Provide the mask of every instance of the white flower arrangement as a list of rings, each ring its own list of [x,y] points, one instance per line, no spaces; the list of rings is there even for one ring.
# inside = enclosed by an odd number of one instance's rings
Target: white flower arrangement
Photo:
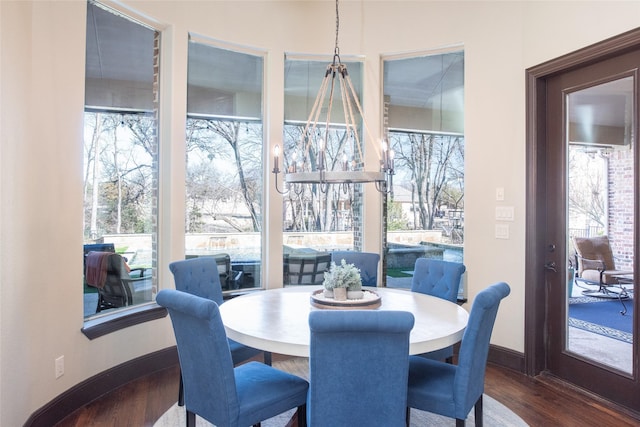
[[[330,290],[337,288],[348,288],[349,291],[360,291],[362,287],[362,283],[360,271],[354,264],[347,264],[343,258],[340,265],[337,265],[332,261],[329,271],[325,272],[323,285],[325,289]]]

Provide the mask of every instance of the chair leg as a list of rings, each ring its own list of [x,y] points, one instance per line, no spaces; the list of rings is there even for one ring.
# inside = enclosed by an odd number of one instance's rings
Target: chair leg
[[[306,404],[299,406],[297,410],[297,426],[300,427],[307,427],[306,416]]]
[[[183,380],[182,375],[180,372],[179,390],[178,401],[178,405],[180,406],[184,406],[184,395]]]
[[[456,417],[456,427],[465,427],[465,420],[463,419],[457,419]]]
[[[482,393],[476,402],[474,407],[475,425],[477,427],[482,427],[483,425],[483,396]]]
[[[272,366],[272,353],[270,352],[265,351],[263,354],[264,362],[266,365],[271,366]]]
[[[188,410],[186,412],[186,426],[189,427],[196,427],[196,414]]]
[[[412,408],[408,407],[406,409],[406,427],[409,427],[410,425],[410,421],[411,409]]]

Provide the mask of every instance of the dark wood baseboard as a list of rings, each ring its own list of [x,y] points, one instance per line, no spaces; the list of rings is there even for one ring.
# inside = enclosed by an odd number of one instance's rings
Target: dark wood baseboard
[[[129,361],[98,374],[78,384],[57,397],[32,414],[23,427],[49,427],[61,421],[68,415],[103,395],[110,392],[127,383],[150,374],[154,372],[174,366],[178,364],[177,348],[173,346]],[[488,362],[524,373],[524,354],[498,346],[490,346]]]
[[[511,369],[521,373],[525,373],[525,365],[524,354],[516,351],[499,346],[490,345],[488,359],[488,363],[492,363],[498,366]]]
[[[49,427],[54,425],[76,410],[81,408],[101,396],[112,391],[129,382],[145,376],[157,371],[177,365],[178,361],[177,348],[174,346],[136,358],[100,373],[78,384],[57,397],[32,414],[25,423],[23,427]]]

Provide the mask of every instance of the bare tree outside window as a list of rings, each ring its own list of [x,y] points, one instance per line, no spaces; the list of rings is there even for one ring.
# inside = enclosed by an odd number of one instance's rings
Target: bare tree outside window
[[[151,233],[151,215],[152,156],[149,150],[153,136],[153,117],[142,115],[98,112],[85,114],[85,235],[86,240],[95,240],[106,234],[141,233]]]
[[[457,136],[417,133],[406,133],[391,132],[391,147],[395,150],[397,174],[402,178],[395,180],[400,185],[410,184],[409,190],[411,195],[413,216],[413,229],[433,229],[437,219],[442,218],[443,214],[450,210],[460,210],[464,192],[461,184],[463,180],[464,148],[463,137]]]
[[[571,220],[571,227],[570,234],[587,237],[594,234],[602,233],[606,228],[606,206],[607,200],[606,165],[607,161],[604,149],[588,147],[581,145],[569,145],[569,172],[568,207]]]
[[[284,227],[285,231],[304,232],[318,232],[351,230],[353,216],[353,198],[354,186],[338,185],[330,184],[322,188],[318,185],[308,185],[294,184],[289,187],[289,191],[285,196],[285,218]],[[285,126],[285,132],[283,158],[285,171],[302,170],[300,160],[304,157],[298,152],[300,136],[305,126],[290,124]],[[327,133],[328,139],[325,143],[325,158],[328,170],[333,170],[342,160],[349,140],[343,127],[336,126]],[[307,159],[313,166],[317,161],[316,147],[310,145]]]
[[[187,119],[187,232],[215,232],[226,231],[243,232],[247,231],[260,232],[262,225],[261,199],[262,189],[262,166],[261,157],[262,143],[261,139],[262,125],[258,123],[211,119]]]
[[[465,153],[464,120],[464,54],[463,50],[445,50],[412,55],[391,55],[383,59],[384,130],[390,147],[395,152],[395,172],[392,191],[387,204],[387,276],[401,279],[405,272],[412,270],[417,256],[456,262],[463,262],[465,218],[464,213],[464,175]],[[462,284],[458,297],[465,298],[465,291]]]

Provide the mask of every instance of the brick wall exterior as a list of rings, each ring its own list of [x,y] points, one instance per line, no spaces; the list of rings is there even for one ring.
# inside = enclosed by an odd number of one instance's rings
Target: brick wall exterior
[[[611,153],[608,166],[608,234],[615,259],[617,269],[624,270],[633,269],[634,253],[634,239],[635,235],[634,224],[634,150],[630,148],[615,150]]]

